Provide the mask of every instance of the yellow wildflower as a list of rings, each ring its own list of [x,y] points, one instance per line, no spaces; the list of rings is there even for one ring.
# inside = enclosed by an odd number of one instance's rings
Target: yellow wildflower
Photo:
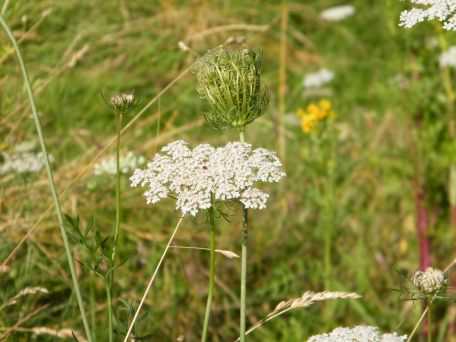
[[[315,126],[317,122],[316,118],[311,116],[303,116],[301,120],[301,125],[303,132],[308,133],[310,133]]]
[[[325,99],[321,99],[318,103],[313,103],[309,104],[305,110],[299,109],[297,113],[301,120],[301,127],[304,133],[310,133],[314,128],[318,122],[322,121],[328,117],[336,114],[332,110],[332,105],[330,101]]]

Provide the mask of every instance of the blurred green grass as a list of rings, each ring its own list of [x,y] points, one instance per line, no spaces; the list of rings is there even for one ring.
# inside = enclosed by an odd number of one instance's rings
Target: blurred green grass
[[[434,213],[431,229],[432,254],[435,265],[443,268],[452,259],[454,240],[447,217],[446,170],[441,144],[445,97],[438,64],[439,47],[425,48],[438,34],[430,24],[407,31],[396,26],[403,4],[397,1],[346,1],[356,7],[356,15],[340,23],[323,23],[318,17],[319,11],[339,1],[289,1],[286,118],[292,118],[296,110],[321,97],[306,94],[302,85],[304,74],[327,66],[336,75],[326,94],[337,113],[334,125],[346,135],[337,139],[334,182],[335,208],[331,290],[355,291],[365,296],[362,301],[321,305],[287,315],[252,334],[251,341],[301,341],[312,334],[346,324],[371,323],[388,330],[410,331],[419,313],[419,306],[403,302],[392,288],[398,288],[402,280],[397,271],[413,272],[419,265],[414,219],[414,181],[418,177],[430,188],[428,202]],[[113,134],[116,124],[101,95],[132,89],[144,104],[153,97],[200,54],[232,37],[245,36],[247,46],[263,50],[265,81],[271,90],[271,104],[265,117],[248,130],[247,139],[255,145],[275,149],[280,29],[280,1],[89,1],[11,1],[4,16],[16,33],[32,78],[50,149],[54,156],[58,187],[63,190]],[[323,255],[326,196],[328,146],[316,146],[296,125],[287,124],[287,176],[282,193],[273,188],[270,209],[254,214],[249,265],[248,302],[250,325],[267,314],[282,299],[298,296],[306,290],[324,290]],[[202,324],[207,273],[207,255],[192,251],[172,250],[147,302],[148,315],[140,322],[140,331],[151,334],[151,340],[175,341],[181,335],[188,341],[196,341]],[[70,286],[54,216],[48,215],[10,264],[10,272],[0,274],[2,301],[28,285],[46,286],[54,295],[50,307],[28,321],[25,326],[79,327],[74,298],[68,297]],[[137,303],[177,218],[171,202],[147,208],[139,192],[131,190],[125,181],[123,193],[123,243],[120,253],[127,261],[117,273],[117,299]],[[203,108],[196,93],[194,76],[188,74],[165,94],[125,135],[123,148],[152,157],[159,145],[177,138],[198,142],[223,143],[237,138],[235,132],[218,133],[201,123],[175,136],[172,131],[199,121]],[[50,203],[44,174],[27,177],[0,177],[0,260],[5,259],[22,236],[33,226]],[[0,38],[0,148],[7,151],[22,141],[35,139],[17,63],[3,34]],[[238,262],[219,258],[218,281],[210,330],[214,341],[235,339],[238,329]],[[89,189],[90,175],[77,182],[65,197],[64,210],[88,220],[94,215],[101,228],[109,232],[114,216],[113,179]],[[177,244],[207,246],[208,230],[204,218],[186,221],[178,236]],[[239,253],[239,221],[234,214],[231,223],[220,226],[219,247]],[[267,25],[265,32],[246,30],[224,31],[198,36],[210,28],[238,24]],[[10,327],[36,303],[32,302],[14,312],[0,312],[1,326]],[[103,290],[98,288],[97,326],[105,325]],[[193,53],[184,52],[177,46],[181,40],[192,46]],[[90,283],[85,270],[80,271],[86,295]],[[16,332],[13,340],[27,340],[27,332]],[[98,329],[99,340],[106,338],[104,328]],[[446,312],[442,308],[436,317],[442,321]],[[281,215],[284,204],[288,209],[285,218]],[[444,34],[451,44],[451,34]]]

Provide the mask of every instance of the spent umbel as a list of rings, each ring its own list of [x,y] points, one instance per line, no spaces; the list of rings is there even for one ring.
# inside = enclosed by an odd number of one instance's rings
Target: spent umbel
[[[269,101],[268,93],[261,81],[261,65],[259,53],[249,49],[234,50],[223,47],[219,47],[208,52],[195,63],[194,71],[196,75],[198,85],[197,90],[202,99],[207,103],[209,108],[205,113],[206,120],[216,128],[236,128],[241,130],[263,114]]]

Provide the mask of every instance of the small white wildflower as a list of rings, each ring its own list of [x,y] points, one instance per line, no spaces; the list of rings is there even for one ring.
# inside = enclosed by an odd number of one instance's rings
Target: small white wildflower
[[[186,142],[180,140],[164,146],[148,165],[146,169],[136,169],[130,180],[133,187],[140,186],[147,187],[145,194],[147,204],[153,204],[172,194],[176,199],[176,209],[180,210],[183,215],[189,214],[194,216],[201,210],[211,208],[211,197],[218,201],[231,200],[240,200],[247,208],[258,209],[265,209],[269,195],[253,186],[257,182],[277,182],[285,175],[280,161],[274,152],[262,148],[254,149],[247,143],[233,142],[217,148],[207,144],[198,145],[192,150]]]
[[[31,140],[29,141],[25,141],[16,145],[14,148],[15,152],[19,153],[24,152],[30,152],[34,150],[37,144],[36,145],[36,141]]]
[[[128,174],[138,167],[143,165],[145,162],[145,158],[141,156],[137,156],[132,153],[133,152],[129,152],[125,155],[120,157],[119,163],[120,173],[124,174]],[[110,157],[105,159],[96,164],[94,168],[94,175],[103,175],[105,174],[110,175],[116,175],[116,159],[115,155]]]
[[[11,155],[7,153],[2,153],[3,162],[0,166],[0,174],[12,173],[35,173],[40,171],[45,165],[45,158],[42,152],[37,153],[29,152],[22,152]],[[50,161],[54,161],[53,160],[52,156],[49,156]]]
[[[447,282],[447,278],[444,272],[440,270],[432,268],[433,267],[429,267],[424,271],[416,271],[412,278],[412,282],[415,287],[424,294],[433,294],[440,291],[446,286]]]
[[[443,24],[443,28],[447,30],[456,30],[456,0],[410,0],[410,3],[421,6],[421,7],[403,11],[400,16],[400,26],[407,28],[410,28],[421,22],[425,21],[438,20]]]
[[[346,342],[350,341],[357,342],[402,342],[406,341],[406,336],[400,336],[395,333],[383,334],[380,331],[377,327],[367,326],[357,326],[352,328],[348,328],[340,327],[333,330],[332,332],[311,337],[307,342]]]
[[[320,14],[320,18],[326,21],[336,22],[339,21],[343,20],[355,14],[355,8],[351,5],[340,5],[342,6],[337,6],[328,8],[321,12]]]
[[[439,63],[441,68],[447,67],[451,67],[456,68],[456,46],[452,46],[446,51],[441,54],[439,58]]]
[[[303,84],[305,88],[319,88],[328,83],[332,81],[334,77],[334,73],[330,70],[324,68],[314,73],[307,74],[304,79]]]

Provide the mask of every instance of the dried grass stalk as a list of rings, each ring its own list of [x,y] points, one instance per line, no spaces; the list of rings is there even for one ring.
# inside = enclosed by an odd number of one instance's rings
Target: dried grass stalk
[[[240,258],[239,257],[239,255],[231,251],[227,250],[219,249],[215,249],[215,252],[220,254],[230,259]],[[171,247],[177,249],[185,249],[194,250],[207,251],[211,250],[209,248],[193,246],[187,246],[173,245],[169,247]]]
[[[35,327],[30,330],[35,336],[43,335],[47,335],[63,339],[76,337],[79,342],[86,342],[86,338],[85,340],[79,333],[70,329],[59,329],[59,330],[46,327]]]
[[[307,291],[300,297],[291,299],[280,302],[271,313],[270,313],[263,319],[247,330],[246,335],[250,334],[253,331],[262,326],[267,322],[285,313],[294,309],[301,308],[309,307],[315,303],[329,300],[350,299],[358,299],[362,296],[356,293],[342,292],[332,292],[328,291],[318,292]],[[239,337],[236,341],[239,341]]]
[[[6,303],[2,306],[1,305],[0,309],[6,308],[4,307],[10,306],[16,304],[18,300],[22,297],[27,296],[41,294],[48,294],[49,292],[46,288],[40,287],[26,287],[20,291]]]

